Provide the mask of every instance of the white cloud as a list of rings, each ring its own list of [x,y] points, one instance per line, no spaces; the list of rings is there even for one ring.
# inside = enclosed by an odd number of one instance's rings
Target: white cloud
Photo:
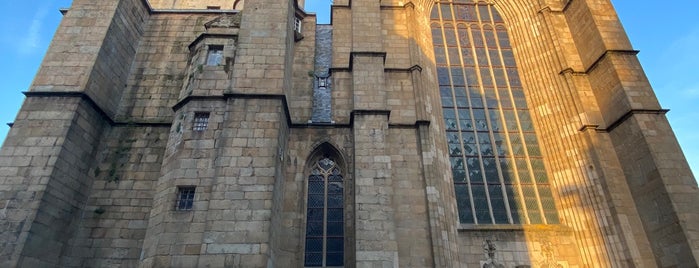
[[[670,41],[661,55],[662,58],[658,61],[664,66],[667,74],[680,74],[688,72],[690,70],[694,70],[694,67],[699,59],[699,53],[696,53],[696,49],[699,45],[699,27],[690,30],[674,39]]]
[[[642,53],[638,56],[644,61],[644,68],[663,107],[672,110],[666,115],[683,150],[686,158],[699,183],[699,134],[699,124],[695,124],[699,116],[699,110],[695,109],[699,101],[699,83],[696,65],[699,60],[699,55],[696,51],[699,46],[699,24],[688,22],[679,27],[675,24],[668,24],[667,27],[672,27],[672,31],[667,33],[643,32],[651,37],[647,39],[645,44],[656,50],[647,50],[641,49]],[[660,34],[663,38],[657,38]]]
[[[685,35],[675,40],[670,47],[671,48],[679,49],[683,51],[690,50],[692,50],[696,48],[697,43],[699,43],[699,28],[696,28],[691,31]]]
[[[49,10],[49,5],[44,5],[38,9],[33,18],[31,24],[24,37],[20,39],[18,51],[22,54],[32,54],[39,47],[42,40],[41,30]]]
[[[699,97],[699,87],[692,87],[694,88],[689,88],[685,90],[682,91],[683,95],[687,96],[688,97],[694,98]]]
[[[661,94],[663,98],[672,100],[673,102],[677,102],[680,104],[685,104],[693,108],[696,104],[695,99],[699,98],[699,83],[692,81],[688,79],[679,80],[669,81],[664,85],[662,87],[658,87],[657,90]]]

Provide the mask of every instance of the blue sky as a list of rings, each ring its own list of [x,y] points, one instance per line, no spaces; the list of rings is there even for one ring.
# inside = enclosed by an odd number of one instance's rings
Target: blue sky
[[[696,51],[699,46],[699,23],[696,13],[699,8],[699,0],[650,1],[612,0],[635,49],[640,50],[639,58],[663,107],[672,110],[667,115],[691,166],[695,174],[699,174],[699,126],[693,121],[699,119],[699,109],[695,109],[699,102],[699,74],[695,66],[699,59],[699,55]],[[0,68],[0,81],[4,81],[0,93],[0,140],[4,141],[9,127],[3,124],[13,121],[24,97],[21,92],[28,89],[61,18],[58,8],[70,6],[71,0],[0,0],[0,54],[5,63]],[[317,12],[321,23],[328,23],[329,0],[306,0],[307,10]]]

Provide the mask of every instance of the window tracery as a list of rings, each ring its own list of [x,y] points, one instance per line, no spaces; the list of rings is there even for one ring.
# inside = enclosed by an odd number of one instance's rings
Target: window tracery
[[[459,212],[460,222],[466,224],[554,224],[559,222],[543,161],[520,79],[504,21],[492,4],[480,3],[455,3],[439,2],[432,8],[431,23],[438,80],[455,191]]]
[[[313,166],[308,177],[305,244],[304,261],[304,267],[340,267],[344,265],[344,177],[341,169],[334,160],[324,155]]]

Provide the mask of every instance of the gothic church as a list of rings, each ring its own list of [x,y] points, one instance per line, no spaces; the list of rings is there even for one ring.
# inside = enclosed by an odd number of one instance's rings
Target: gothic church
[[[0,153],[0,267],[573,267],[696,267],[699,260],[699,190],[672,131],[609,0],[333,0],[331,25],[317,25],[315,14],[305,11],[303,0],[74,0],[65,15]]]

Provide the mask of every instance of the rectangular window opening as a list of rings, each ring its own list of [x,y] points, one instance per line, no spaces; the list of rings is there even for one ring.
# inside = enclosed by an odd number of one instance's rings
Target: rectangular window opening
[[[209,45],[208,49],[206,65],[211,66],[217,66],[222,65],[223,61],[223,46],[221,45]]]
[[[210,10],[219,10],[221,9],[220,6],[207,6],[207,9]]]
[[[301,18],[295,17],[294,22],[294,28],[295,32],[300,33],[301,33],[302,27],[302,22]]]
[[[210,114],[207,112],[198,112],[194,114],[193,129],[195,131],[204,131],[208,128],[209,118]]]
[[[177,199],[175,208],[179,211],[185,211],[193,209],[193,205],[196,187],[192,186],[178,186]]]

